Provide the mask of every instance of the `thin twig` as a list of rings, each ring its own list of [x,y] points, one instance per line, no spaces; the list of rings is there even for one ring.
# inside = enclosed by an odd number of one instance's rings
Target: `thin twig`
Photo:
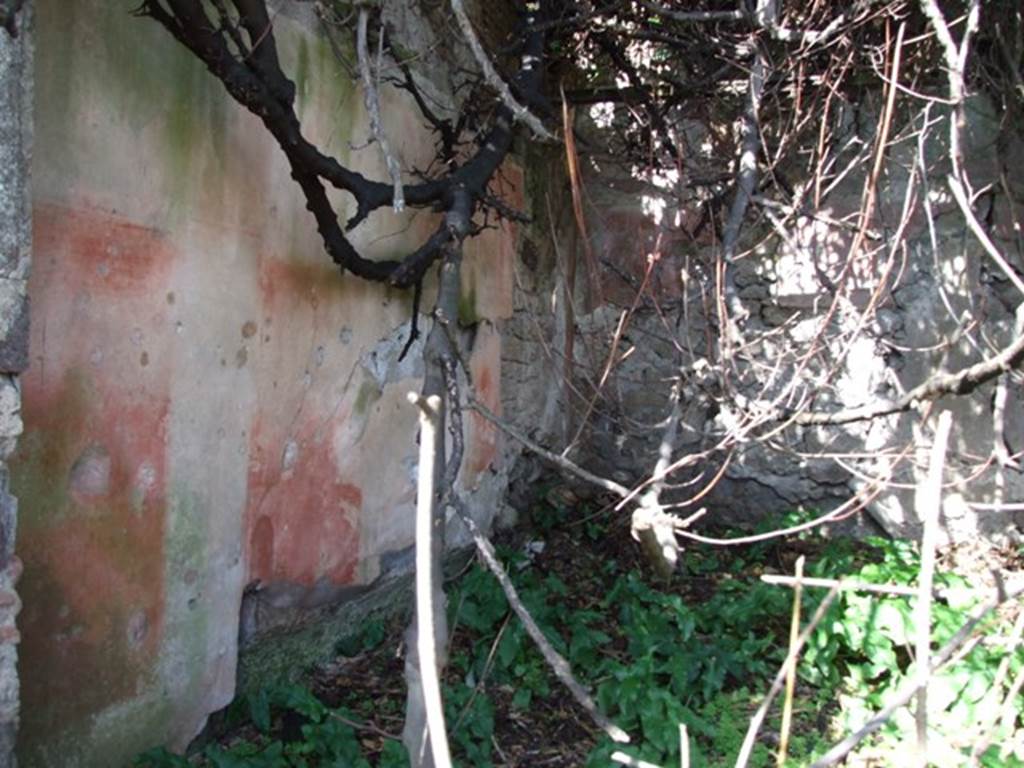
[[[742,746],[734,768],[745,768],[753,749],[757,734],[772,702],[782,687],[788,668],[796,665],[798,656],[808,639],[825,615],[838,593],[838,589],[833,588],[819,605],[808,624],[797,639],[796,643],[791,646],[763,702],[751,720]]]
[[[764,574],[760,578],[765,583],[791,587],[795,587],[798,583],[805,587],[830,589],[834,587],[841,591],[852,591],[909,597],[915,597],[919,595],[919,588],[890,584],[873,584],[842,579],[840,580],[809,577],[805,577],[799,581],[792,576],[769,574]],[[934,593],[938,597],[943,597],[947,593]]]
[[[583,196],[582,179],[574,133],[575,119],[575,110],[570,107],[563,92],[563,131],[566,153],[566,161],[569,178],[573,211],[579,237],[583,247],[587,273],[587,283],[592,294],[590,298],[592,306],[600,305],[602,301],[598,262],[593,250],[583,206]],[[575,277],[575,249],[572,249],[570,257],[573,261],[573,267],[571,271]],[[575,287],[571,284],[567,287],[571,290]]]
[[[400,166],[391,150],[382,127],[378,92],[372,76],[368,53],[367,34],[369,11],[365,6],[359,9],[357,28],[357,50],[358,64],[364,92],[364,101],[370,121],[371,132],[379,147],[394,188],[393,197],[393,208],[396,213],[404,209],[404,197]]]
[[[786,672],[785,690],[777,764],[781,768],[785,763],[788,747],[792,715],[792,705],[794,696],[796,673],[796,663],[788,665]],[[802,592],[801,584],[806,556],[802,555],[796,560],[794,577],[796,582],[794,590],[790,632],[789,647],[793,649],[799,637]]]
[[[399,742],[401,741],[401,736],[389,732],[382,729],[370,721],[361,722],[347,718],[335,711],[330,711],[326,714],[331,718],[349,726],[357,730],[373,733],[388,740]]]
[[[528,438],[492,412],[485,406],[475,399],[470,398],[467,406],[531,451],[578,477],[618,495],[624,497],[629,494],[629,490],[623,486],[611,480],[597,476],[564,457],[549,451]]]
[[[598,708],[592,697],[574,677],[569,663],[552,646],[520,599],[514,585],[497,557],[492,544],[469,514],[460,500],[454,499],[454,507],[462,522],[468,529],[485,564],[498,581],[510,605],[535,643],[555,675],[602,730],[614,741],[620,743],[630,743],[630,738],[628,734],[609,720]]]
[[[452,726],[453,732],[457,732],[471,710],[472,705],[484,687],[499,646],[513,614],[507,613],[492,643],[479,678],[474,687],[470,696],[462,707],[456,720]],[[472,566],[472,559],[468,562]]]

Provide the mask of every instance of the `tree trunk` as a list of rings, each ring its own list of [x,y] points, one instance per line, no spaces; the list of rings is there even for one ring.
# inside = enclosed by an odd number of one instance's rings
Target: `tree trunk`
[[[445,485],[454,482],[454,472],[447,471],[446,413],[449,406],[444,371],[445,362],[454,358],[451,336],[457,321],[463,239],[468,231],[471,206],[468,194],[458,190],[453,205],[446,218],[452,237],[445,247],[440,273],[438,295],[434,313],[434,322],[424,348],[424,378],[421,401],[432,402],[435,397],[438,404],[433,433],[433,495],[430,512],[433,525],[430,540],[430,584],[433,622],[429,630],[433,634],[435,654],[434,660],[421,660],[418,653],[421,624],[419,612],[414,616],[406,634],[405,674],[407,686],[406,717],[403,736],[412,768],[449,768],[435,764],[430,737],[427,731],[427,710],[420,664],[432,661],[440,675],[446,664],[448,633],[442,577],[442,565],[444,550],[445,510],[441,501],[447,490]],[[417,573],[417,590],[426,581]]]

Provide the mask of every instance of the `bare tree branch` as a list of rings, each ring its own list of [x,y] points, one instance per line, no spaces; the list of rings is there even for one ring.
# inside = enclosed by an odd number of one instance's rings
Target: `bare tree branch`
[[[439,674],[440,665],[438,643],[444,643],[447,639],[435,637],[435,586],[432,582],[434,528],[435,490],[434,483],[436,479],[435,465],[438,443],[442,443],[440,419],[442,400],[437,394],[425,397],[410,392],[408,400],[419,408],[420,436],[416,522],[416,598],[417,652],[419,663],[419,673],[425,706],[427,732],[419,742],[424,745],[429,743],[435,768],[450,768],[451,763],[445,725]],[[413,756],[413,765],[421,765],[421,760]]]
[[[370,180],[326,155],[306,139],[294,108],[295,88],[280,66],[265,0],[233,0],[252,45],[252,55],[241,60],[233,53],[229,33],[210,20],[203,0],[171,0],[167,6],[158,0],[143,0],[138,14],[153,18],[207,66],[235,100],[261,119],[288,159],[293,176],[304,195],[328,254],[338,266],[363,278],[402,287],[413,287],[442,255],[442,248],[448,241],[448,233],[440,230],[401,261],[365,259],[347,238],[344,230],[353,228],[375,210],[394,202],[395,185]],[[474,205],[486,191],[488,183],[506,157],[514,139],[513,112],[503,104],[496,111],[485,134],[479,137],[477,152],[442,178],[403,187],[405,205],[424,207],[437,204],[449,209],[459,189],[469,194]],[[542,72],[538,64],[543,53],[543,36],[527,29],[518,79],[522,92],[530,94],[539,90]],[[343,229],[323,182],[350,193],[356,200],[356,210]]]
[[[964,215],[968,227],[982,245],[986,253],[990,256],[1010,282],[1024,295],[1024,282],[1018,273],[1009,263],[984,230],[973,211],[963,184],[956,176],[950,174],[947,178],[947,182],[959,207]]]
[[[1020,366],[1024,360],[1024,335],[1021,335],[998,354],[953,374],[937,374],[908,392],[899,399],[830,413],[803,413],[793,416],[793,423],[800,425],[837,425],[866,420],[909,410],[920,403],[937,399],[949,395],[964,395],[972,392],[985,383]]]
[[[521,433],[505,421],[500,418],[475,399],[471,398],[467,406],[475,411],[488,421],[533,452],[578,477],[622,497],[629,495],[629,490],[616,482],[598,476],[584,469],[568,459],[544,448]]]
[[[620,743],[630,743],[630,738],[628,734],[609,720],[598,708],[592,697],[574,677],[569,663],[554,649],[522,602],[515,587],[504,568],[498,560],[491,542],[480,530],[476,523],[465,509],[461,501],[456,501],[455,508],[460,518],[471,534],[483,561],[498,581],[510,605],[556,676],[601,729],[614,741]]]
[[[550,140],[558,140],[544,126],[542,122],[524,106],[516,100],[508,86],[495,69],[478,38],[467,15],[462,0],[449,0],[459,26],[469,45],[487,81],[499,94],[503,102],[512,113],[515,119],[526,123],[537,136]],[[541,64],[539,59],[526,61],[524,65],[526,69],[535,68],[539,69]]]
[[[680,403],[681,381],[673,385],[670,400],[672,407],[659,449],[659,457],[652,475],[655,479],[641,497],[631,519],[631,535],[640,542],[650,562],[662,578],[669,578],[676,568],[678,559],[679,545],[675,535],[678,518],[665,512],[660,502],[660,496],[665,485],[674,450],[680,415]]]
[[[753,749],[759,729],[773,700],[783,686],[788,669],[796,663],[800,652],[810,636],[823,618],[838,593],[838,589],[833,587],[820,604],[808,623],[795,642],[790,647],[786,657],[776,675],[761,705],[751,720],[734,768],[745,768]]]
[[[435,536],[434,528],[435,480],[437,474],[434,470],[440,427],[441,398],[436,395],[425,397],[411,391],[408,400],[420,409],[420,455],[416,499],[416,596],[417,652],[427,719],[427,732],[419,742],[425,746],[429,741],[434,767],[439,768],[450,768],[452,763],[444,727],[444,708],[441,702],[441,691],[437,643],[446,641],[434,636],[434,585],[432,581],[432,542]],[[420,765],[423,758],[413,755],[413,765]]]
[[[369,10],[364,6],[359,9],[357,25],[357,53],[359,69],[364,93],[364,101],[370,121],[371,132],[379,147],[394,188],[392,204],[395,212],[401,212],[405,207],[400,165],[392,152],[382,127],[378,92],[372,75],[368,52],[367,33]]]
[[[741,148],[737,166],[736,191],[722,235],[722,256],[724,308],[733,324],[743,321],[746,311],[739,298],[735,278],[735,259],[742,223],[757,183],[758,171],[757,157],[761,142],[758,114],[765,81],[766,66],[763,54],[756,47],[748,81],[747,106],[741,121]],[[741,340],[728,338],[730,330],[726,325],[722,329],[726,333],[725,346],[741,344]],[[738,326],[730,331],[738,333]]]
[[[847,591],[863,592],[886,595],[894,595],[908,597],[915,597],[919,595],[919,589],[915,587],[909,587],[893,584],[875,584],[844,579],[831,579],[811,577],[804,577],[799,580],[792,576],[771,574],[764,574],[759,578],[765,583],[791,587],[795,587],[798,583],[805,587],[820,588],[837,588],[840,592]],[[943,597],[946,593],[932,593],[939,597]]]

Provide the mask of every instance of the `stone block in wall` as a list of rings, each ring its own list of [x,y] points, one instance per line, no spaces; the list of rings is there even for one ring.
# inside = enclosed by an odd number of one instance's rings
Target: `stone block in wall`
[[[0,471],[0,564],[8,563],[13,558],[17,526],[18,499],[8,492],[8,474],[5,466]]]
[[[29,303],[26,293],[27,287],[25,280],[0,277],[0,371],[8,373],[20,373],[28,367]]]
[[[13,751],[18,728],[20,688],[16,669],[17,661],[17,646],[21,638],[15,623],[22,604],[15,590],[22,571],[22,564],[16,556],[5,560],[6,565],[0,571],[0,766],[15,766]]]
[[[14,445],[14,439],[21,435],[24,426],[21,415],[21,391],[19,381],[15,376],[8,374],[0,374],[0,460],[6,459]]]

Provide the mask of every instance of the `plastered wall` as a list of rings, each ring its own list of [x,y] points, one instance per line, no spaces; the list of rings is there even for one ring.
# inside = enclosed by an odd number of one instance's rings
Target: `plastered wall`
[[[325,254],[283,157],[257,120],[230,101],[213,77],[154,22],[130,15],[135,3],[119,0],[42,0],[37,3],[37,133],[33,166],[35,262],[29,286],[32,314],[29,368],[23,379],[25,435],[11,463],[13,488],[21,500],[22,616],[22,725],[18,751],[22,766],[117,766],[156,743],[182,748],[234,694],[243,590],[263,592],[280,612],[314,608],[373,582],[412,542],[416,417],[404,394],[419,387],[419,346],[398,362],[409,331],[411,296],[338,274]],[[369,135],[361,98],[318,35],[307,6],[284,6],[274,22],[284,64],[297,83],[299,117],[308,136],[357,170],[383,177],[376,147],[363,148]],[[497,325],[511,313],[516,228],[505,225],[468,244],[462,313],[473,328],[470,359],[483,401],[500,410],[502,339]],[[352,238],[364,252],[385,257],[407,252],[437,225],[431,214],[379,211]],[[493,501],[503,484],[502,449],[492,428],[471,422],[462,484]],[[382,104],[390,136],[406,167],[426,167],[433,143],[406,101],[385,90]],[[513,204],[521,204],[521,173],[511,165],[504,171]]]

